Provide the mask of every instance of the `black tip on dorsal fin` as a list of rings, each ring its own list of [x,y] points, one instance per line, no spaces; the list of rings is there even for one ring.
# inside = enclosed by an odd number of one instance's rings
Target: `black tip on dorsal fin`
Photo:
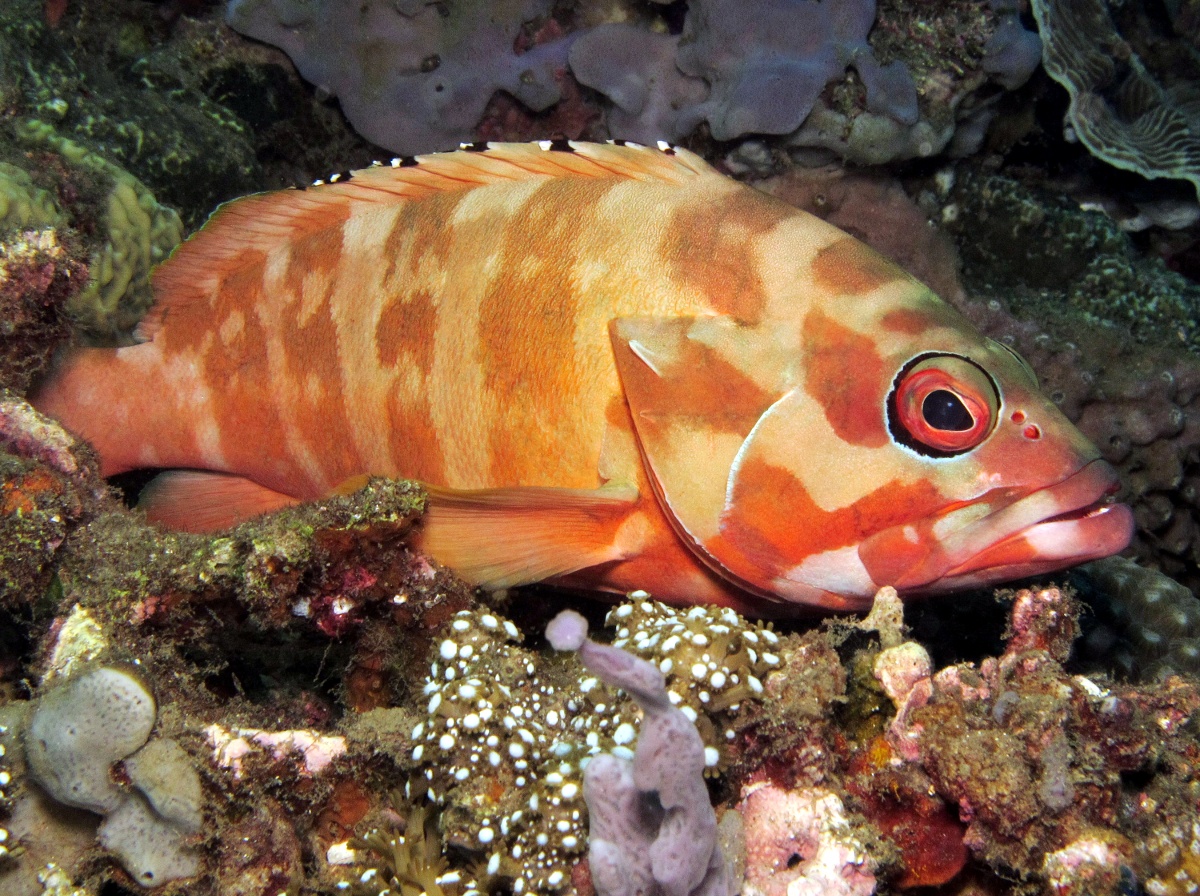
[[[627,145],[627,141],[623,139],[614,139],[609,142],[617,146],[623,147]]]
[[[417,166],[419,163],[416,157],[411,155],[406,155],[399,157],[393,158],[390,163],[391,168],[404,168]]]
[[[571,146],[570,141],[566,138],[551,139],[549,147],[550,151],[567,152],[575,152],[575,148]]]
[[[327,178],[327,182],[332,184],[349,182],[353,176],[353,172],[346,170],[332,174]]]
[[[667,142],[662,140],[656,142],[656,146],[660,151],[669,156],[672,156],[676,154],[675,148]]]
[[[476,141],[478,142],[464,143],[460,144],[460,150],[468,152],[486,152],[489,148],[489,143],[485,141]]]

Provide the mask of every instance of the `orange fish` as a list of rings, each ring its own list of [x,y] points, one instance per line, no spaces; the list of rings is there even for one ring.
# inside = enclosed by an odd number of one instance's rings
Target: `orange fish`
[[[1093,447],[1039,391],[1031,370],[1011,349],[983,337],[918,281],[839,229],[724,176],[683,149],[559,142],[479,145],[365,169],[311,188],[251,196],[225,205],[155,273],[156,306],[140,329],[141,345],[74,352],[33,398],[36,405],[97,446],[106,476],[135,468],[172,468],[150,485],[148,516],[180,530],[212,530],[299,501],[320,498],[366,474],[419,479],[432,499],[420,537],[423,550],[478,583],[492,588],[543,580],[621,592],[641,587],[676,604],[715,602],[753,613],[779,614],[786,604],[857,610],[887,583],[906,595],[972,587],[1064,567],[1121,550],[1132,535],[1132,514],[1111,500],[1118,478]]]

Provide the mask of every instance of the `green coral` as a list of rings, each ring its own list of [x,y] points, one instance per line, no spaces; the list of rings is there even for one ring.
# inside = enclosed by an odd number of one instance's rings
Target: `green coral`
[[[450,880],[443,877],[450,869],[438,829],[438,814],[431,806],[425,804],[416,806],[408,812],[403,833],[376,827],[350,844],[358,852],[369,855],[368,869],[351,880],[340,882],[339,889],[347,889],[355,896],[456,896],[463,891],[462,880],[452,876]]]
[[[166,258],[183,237],[182,221],[174,210],[158,203],[152,193],[132,175],[83,146],[57,134],[51,125],[34,119],[17,128],[20,138],[31,145],[48,147],[58,154],[66,164],[83,171],[107,188],[102,202],[103,210],[97,222],[103,234],[89,260],[89,285],[69,299],[66,310],[85,330],[101,339],[113,339],[132,329],[153,303],[150,276],[154,267]]]
[[[0,12],[0,70],[12,92],[1,95],[9,121],[36,119],[52,127],[58,135],[102,155],[134,176],[168,204],[181,210],[189,225],[198,225],[216,204],[258,186],[261,172],[247,126],[199,88],[202,74],[219,55],[213,36],[219,26],[176,28],[170,40],[137,12],[137,5],[106,1],[72,6],[54,29],[47,26],[41,0],[7,0]]]
[[[17,230],[38,229],[60,225],[64,217],[51,194],[34,183],[28,172],[12,164],[0,162],[0,233]]]

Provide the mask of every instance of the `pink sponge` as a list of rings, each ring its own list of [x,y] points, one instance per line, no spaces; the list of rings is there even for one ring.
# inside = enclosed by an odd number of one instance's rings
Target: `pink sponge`
[[[622,650],[588,640],[585,618],[572,611],[563,611],[547,626],[546,635],[554,649],[578,651],[585,667],[612,686],[625,689],[644,711],[641,731],[632,761],[609,753],[591,758],[584,773],[584,795],[589,811],[589,865],[598,896],[731,896],[739,890],[717,840],[717,822],[704,781],[704,744],[690,719],[669,701],[662,673],[653,665]]]

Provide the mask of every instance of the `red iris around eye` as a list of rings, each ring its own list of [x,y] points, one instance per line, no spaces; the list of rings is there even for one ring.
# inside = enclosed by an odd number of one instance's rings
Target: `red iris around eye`
[[[968,450],[980,444],[992,430],[996,420],[998,398],[994,387],[983,372],[971,362],[952,356],[935,356],[922,361],[906,373],[896,387],[894,408],[897,422],[904,433],[915,445],[941,453],[956,453]]]

